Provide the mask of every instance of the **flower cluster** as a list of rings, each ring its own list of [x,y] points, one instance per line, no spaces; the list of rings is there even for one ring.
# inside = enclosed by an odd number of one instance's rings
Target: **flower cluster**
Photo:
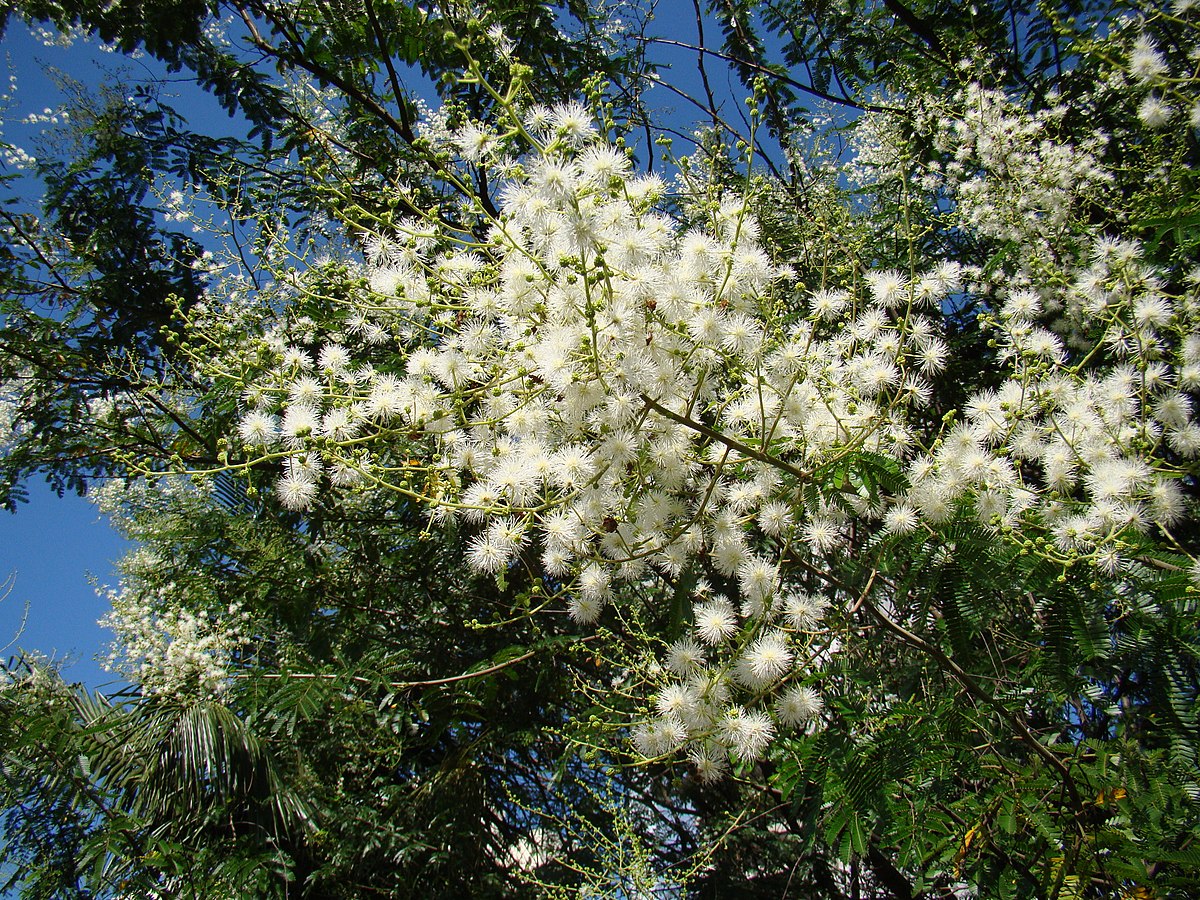
[[[749,764],[760,758],[779,729],[807,727],[818,722],[824,703],[815,689],[792,677],[797,661],[798,638],[818,631],[829,603],[823,596],[792,589],[772,604],[776,609],[751,618],[759,627],[747,628],[742,614],[725,596],[707,596],[694,606],[692,633],[669,646],[665,662],[667,679],[652,701],[655,715],[635,729],[633,739],[639,752],[650,758],[685,750],[702,781],[713,781],[727,773],[730,759]]]
[[[475,224],[449,224],[434,213],[364,237],[364,263],[329,262],[287,277],[287,316],[209,363],[209,374],[242,392],[237,437],[247,465],[276,462],[278,501],[298,512],[368,491],[391,491],[424,503],[434,524],[455,519],[470,531],[466,562],[479,574],[501,577],[516,566],[535,572],[579,624],[594,624],[629,590],[657,584],[649,596],[686,596],[686,635],[665,648],[654,695],[633,742],[647,757],[685,751],[705,779],[759,758],[780,729],[811,727],[823,710],[810,676],[834,643],[823,633],[825,612],[854,602],[837,576],[846,557],[886,542],[921,541],[957,521],[1027,544],[1064,567],[1085,558],[1099,574],[1119,574],[1137,537],[1187,516],[1182,483],[1200,450],[1193,394],[1200,381],[1200,276],[1182,281],[1146,259],[1140,245],[1096,230],[1085,209],[1112,203],[1104,135],[1072,143],[1057,138],[1064,107],[1024,112],[999,92],[973,83],[949,98],[913,100],[905,114],[877,113],[863,120],[855,170],[862,181],[906,178],[913,143],[930,149],[920,182],[944,223],[993,255],[988,268],[914,254],[903,267],[866,259],[836,270],[793,271],[769,241],[753,211],[759,198],[706,187],[672,203],[662,179],[634,172],[628,154],[599,135],[588,109],[578,104],[533,109],[503,134],[472,122],[445,128],[443,144],[467,168],[492,164],[504,174],[493,217],[474,205]],[[948,413],[929,414],[952,354],[944,313],[973,305],[991,339],[990,382]],[[1162,77],[1154,48],[1144,41],[1131,64],[1144,81]],[[313,321],[314,298],[324,304],[326,319]]]
[[[1108,140],[1100,131],[1076,140],[1063,139],[1061,121],[1069,110],[1061,103],[1033,113],[1009,99],[1003,92],[972,81],[948,97],[920,95],[910,100],[904,117],[891,112],[876,112],[864,117],[858,132],[860,150],[850,165],[851,176],[865,185],[885,179],[913,178],[927,195],[952,205],[955,223],[980,237],[1042,248],[1063,240],[1080,206],[1112,180],[1101,159]],[[931,147],[918,170],[913,172],[913,140]]]
[[[212,605],[211,598],[180,597],[181,589],[171,582],[156,587],[137,575],[139,567],[152,571],[161,564],[149,551],[139,549],[128,554],[122,565],[127,574],[118,588],[103,591],[113,608],[101,621],[101,625],[116,632],[106,667],[136,683],[147,693],[168,696],[186,695],[209,696],[220,694],[233,673],[236,655],[244,644],[249,617],[236,603],[220,610],[219,616],[202,612]]]
[[[1167,128],[1177,123],[1181,109],[1186,112],[1187,127],[1200,131],[1200,96],[1197,96],[1194,63],[1197,44],[1195,31],[1190,29],[1184,32],[1189,40],[1174,49],[1177,57],[1172,59],[1165,53],[1152,33],[1140,29],[1127,53],[1126,70],[1127,77],[1140,89],[1141,97],[1137,110],[1137,117],[1147,129],[1156,130]],[[1176,15],[1187,16],[1193,9],[1192,4],[1176,4]],[[1143,29],[1151,22],[1141,22]]]
[[[1184,484],[1196,458],[1194,405],[1200,273],[1149,261],[1140,241],[1102,230],[1089,220],[1100,209],[1109,209],[1116,224],[1130,219],[1128,187],[1116,185],[1112,145],[1134,146],[1152,139],[1145,132],[1159,127],[1134,108],[1149,87],[1157,85],[1181,103],[1194,102],[1197,84],[1188,72],[1176,71],[1149,35],[1150,22],[1127,21],[1116,30],[1112,46],[1127,58],[1096,62],[1100,75],[1075,106],[1108,116],[1114,131],[1084,134],[1061,123],[1080,110],[1054,97],[1044,110],[1026,111],[1000,91],[972,83],[946,98],[916,97],[908,117],[875,113],[863,123],[867,144],[854,169],[863,182],[910,177],[914,145],[932,148],[917,176],[948,226],[986,247],[989,266],[964,268],[965,302],[978,298],[981,325],[992,330],[997,366],[994,384],[968,398],[952,427],[907,463],[907,487],[884,516],[887,531],[906,534],[921,525],[937,527],[966,512],[999,532],[1048,538],[1046,555],[1066,565],[1083,556],[1109,575],[1120,571],[1139,535],[1174,525],[1187,514]],[[1167,164],[1154,173],[1165,192],[1178,176]]]
[[[695,640],[671,648],[669,669],[683,680],[665,689],[678,698],[638,741],[649,753],[686,740],[709,767],[721,746],[748,760],[762,750],[776,726],[804,723],[821,708],[815,693],[794,683],[805,671],[811,632],[826,601],[796,583],[797,559],[817,568],[847,547],[854,516],[879,517],[881,499],[831,481],[826,474],[858,457],[905,459],[917,448],[908,412],[924,405],[948,355],[936,313],[962,285],[958,265],[941,262],[922,274],[883,269],[842,284],[807,288],[772,260],[746,197],[712,197],[682,226],[657,210],[666,186],[657,178],[633,174],[627,154],[597,138],[588,110],[573,104],[531,113],[528,125],[543,143],[519,165],[501,193],[501,213],[484,240],[471,242],[417,220],[368,241],[367,289],[350,304],[336,338],[313,336],[306,346],[284,339],[304,329],[294,320],[266,341],[274,366],[249,382],[238,435],[245,447],[284,461],[276,492],[284,506],[304,511],[324,495],[381,484],[428,502],[433,518],[457,517],[475,530],[466,558],[477,572],[497,575],[516,565],[532,565],[564,590],[570,615],[580,623],[595,623],[623,585],[707,573],[724,587],[694,597]]]

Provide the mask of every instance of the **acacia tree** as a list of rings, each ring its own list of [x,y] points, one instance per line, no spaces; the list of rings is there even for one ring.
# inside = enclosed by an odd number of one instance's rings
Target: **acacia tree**
[[[129,584],[113,595],[116,623],[136,693],[111,703],[44,689],[52,674],[38,665],[16,679],[5,710],[10,760],[6,788],[13,807],[8,853],[28,891],[68,891],[82,881],[96,891],[286,892],[299,883],[314,893],[512,892],[517,859],[540,858],[530,829],[566,847],[529,809],[551,817],[574,796],[592,796],[570,766],[553,781],[566,711],[561,635],[465,628],[453,605],[475,602],[470,622],[499,603],[435,561],[452,559],[454,543],[430,541],[395,504],[362,503],[354,515],[298,516],[257,500],[258,487],[219,482],[216,496],[175,491],[166,505],[153,491],[121,496],[123,528],[148,549],[128,560]],[[11,301],[12,423],[6,459],[13,481],[38,468],[75,485],[137,466],[212,465],[232,407],[209,396],[177,354],[178,313],[192,309],[197,294],[178,290],[173,301],[142,315],[118,287],[148,280],[127,268],[105,283],[107,270],[62,254],[92,228],[89,247],[137,260],[150,239],[117,230],[122,212],[150,228],[153,210],[132,205],[156,194],[168,221],[178,220],[185,195],[162,190],[162,175],[184,176],[235,224],[225,248],[237,255],[250,286],[260,277],[250,260],[273,251],[280,218],[289,219],[288,253],[328,246],[339,230],[320,221],[330,197],[304,179],[345,164],[365,180],[404,161],[380,145],[381,114],[348,128],[374,156],[312,130],[313,103],[239,74],[230,84],[212,82],[220,98],[236,95],[251,123],[265,131],[263,143],[197,136],[151,93],[114,92],[112,108],[73,110],[86,145],[83,158],[46,172],[55,182],[45,222],[27,214],[12,239],[15,260]],[[501,719],[490,706],[519,662],[532,678],[534,659],[543,689],[520,715],[511,696]],[[172,62],[188,58],[205,79],[225,70],[211,46],[159,42],[149,48]],[[464,188],[436,180],[440,164],[432,155],[412,154],[433,198]],[[105,330],[111,317],[137,320],[124,343]],[[56,197],[69,194],[87,215],[63,218]],[[50,344],[78,351],[76,369],[66,371]],[[61,833],[64,852],[48,860],[42,836]],[[367,78],[368,66],[320,77],[331,81]],[[199,282],[192,258],[161,257]],[[49,746],[62,767],[35,778]],[[532,30],[555,61],[557,34]],[[122,34],[100,33],[133,43],[137,23],[122,21]],[[386,198],[364,188],[363,205],[387,207]],[[235,609],[238,628],[207,625]],[[599,821],[614,813],[590,800]],[[69,830],[59,816],[62,809],[74,810]],[[56,302],[68,315],[39,313]],[[522,638],[539,650],[511,649]],[[67,287],[44,291],[47,278]]]
[[[551,74],[595,46],[599,11],[577,10],[583,41],[541,45],[512,10],[375,8],[329,18],[324,8],[232,6],[241,40],[286,73],[312,76],[323,105],[302,107],[266,79],[253,80],[288,142],[288,170],[320,179],[297,197],[331,217],[316,247],[290,227],[262,227],[250,269],[215,267],[201,300],[179,297],[163,353],[172,374],[146,387],[154,404],[89,410],[106,427],[162,436],[162,453],[125,452],[116,461],[137,480],[190,470],[197,486],[146,507],[137,529],[157,551],[131,563],[131,588],[113,604],[127,659],[145,693],[134,715],[174,709],[171,728],[209,714],[245,732],[244,757],[264,760],[278,813],[238,859],[283,858],[276,882],[327,892],[334,876],[397,852],[450,891],[572,886],[623,894],[684,883],[716,897],[740,878],[773,895],[1183,896],[1195,877],[1196,715],[1195,499],[1196,275],[1192,170],[1196,148],[1193,9],[887,4],[863,7],[721,5],[722,48],[693,44],[705,72],[720,59],[746,80],[750,108],[743,128],[702,97],[709,124],[684,158],[667,149],[670,183],[636,164],[661,142],[637,103],[646,43],[626,43],[609,74],[564,100]],[[149,816],[189,799],[200,823],[171,847],[230,853],[228,812],[183,769]],[[445,105],[428,111],[402,90],[401,62],[443,76]],[[152,51],[212,75],[212,48],[191,32]],[[567,750],[599,763],[560,792],[545,777]],[[136,44],[136,32],[68,8],[51,14]],[[419,826],[433,808],[462,839],[441,844]],[[407,889],[375,867],[349,894]],[[439,798],[413,821],[400,806],[426,794]],[[517,672],[537,688],[507,696],[501,687]],[[381,755],[383,733],[416,729]],[[353,760],[328,782],[321,760]],[[837,105],[832,116],[811,113],[812,97]]]

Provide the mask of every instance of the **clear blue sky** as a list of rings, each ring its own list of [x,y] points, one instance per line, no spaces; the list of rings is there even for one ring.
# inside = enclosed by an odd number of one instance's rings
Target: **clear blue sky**
[[[0,580],[9,591],[0,604],[0,647],[6,660],[20,648],[34,649],[67,662],[63,677],[95,688],[113,680],[94,659],[111,637],[96,623],[108,608],[88,580],[89,573],[103,584],[116,584],[112,563],[121,557],[129,545],[104,521],[90,501],[70,495],[60,499],[42,482],[30,484],[31,503],[22,505],[15,514],[0,512]]]

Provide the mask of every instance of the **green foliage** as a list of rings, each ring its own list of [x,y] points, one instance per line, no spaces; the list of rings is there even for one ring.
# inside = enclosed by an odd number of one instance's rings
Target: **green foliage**
[[[814,666],[782,686],[814,688],[825,706],[756,755],[721,752],[733,775],[714,783],[699,767],[630,759],[628,742],[652,718],[665,676],[657,659],[695,632],[698,594],[753,599],[710,545],[681,566],[635,569],[596,631],[584,635],[565,612],[569,577],[544,572],[537,540],[487,578],[463,563],[488,510],[465,505],[458,520],[419,504],[463,491],[461,470],[429,456],[445,449],[418,418],[342,440],[315,427],[257,445],[240,428],[264,374],[279,395],[357,328],[359,375],[341,378],[339,401],[364,381],[405,375],[419,350],[439,347],[470,322],[469,292],[489,289],[501,267],[497,245],[487,245],[506,199],[495,169],[526,179],[537,155],[519,156],[538,106],[585,94],[596,107],[605,135],[646,155],[659,131],[641,92],[660,76],[634,9],[632,31],[606,29],[607,9],[521,0],[476,7],[241,3],[227,44],[213,27],[217,8],[195,3],[19,3],[5,17],[77,27],[128,52],[142,47],[171,71],[185,71],[238,118],[236,137],[198,134],[151,90],[81,93],[65,150],[40,161],[37,204],[11,198],[0,211],[0,398],[11,412],[0,461],[0,498],[13,507],[27,476],[46,474],[58,489],[91,489],[139,545],[111,597],[128,688],[110,698],[65,686],[49,666],[12,661],[0,690],[6,888],[26,896],[631,896],[1185,898],[1200,878],[1200,805],[1197,476],[1185,429],[1196,392],[1183,382],[1195,315],[1196,128],[1151,129],[1127,71],[1129,46],[1148,34],[1180,73],[1194,13],[1147,11],[1133,36],[1113,3],[710,3],[723,44],[701,48],[751,94],[746,130],[710,94],[701,101],[710,129],[660,205],[693,233],[719,219],[727,195],[744,192],[760,210],[761,248],[793,269],[786,289],[762,293],[763,331],[814,344],[863,330],[873,275],[890,270],[913,284],[934,262],[957,264],[967,276],[932,312],[948,357],[942,374],[919,403],[894,389],[908,444],[931,460],[955,439],[1010,452],[1016,427],[985,441],[969,406],[1020,370],[1030,393],[1052,365],[1006,342],[1004,306],[1022,289],[1069,297],[1106,240],[1114,257],[1132,254],[1104,290],[1116,297],[1146,285],[1189,308],[1144,347],[1123,344],[1117,299],[1093,317],[1072,308],[1037,314],[1060,353],[1060,393],[1127,370],[1147,429],[1121,438],[1155,462],[1129,477],[1173,484],[1155,518],[1132,503],[1120,525],[1077,526],[1068,518],[1097,492],[1085,476],[1047,487],[1048,456],[1012,452],[1011,481],[1046,499],[991,514],[981,491],[954,494],[943,515],[916,516],[915,525],[883,525],[920,480],[906,460],[866,439],[806,458],[803,435],[745,437],[735,410],[702,405],[713,388],[698,383],[684,411],[644,405],[713,444],[695,468],[713,475],[701,505],[724,503],[755,465],[774,471],[763,492],[787,486],[791,537],[745,517],[754,550],[775,553],[791,587],[834,602],[825,622],[815,617],[788,648],[803,645]],[[385,243],[404,221],[438,230],[411,258],[387,253],[448,283],[439,318],[347,325],[346,309],[387,309],[367,236]],[[1040,207],[1055,185],[1023,182],[1000,214],[972,228],[961,209],[1025,162],[1092,153],[1105,170],[1072,186],[1062,211]],[[362,477],[308,503],[280,500],[280,474],[311,444]],[[202,242],[163,222],[180,185],[232,224],[202,240],[231,242],[224,274],[204,260]],[[993,103],[1037,138],[997,164],[983,143],[954,142],[968,116]],[[530,361],[466,379],[484,407],[512,380],[550,390]],[[747,376],[761,408],[768,377],[731,351],[712,363],[709,380]],[[504,162],[468,156],[440,131],[480,126]],[[829,517],[843,541],[822,556],[808,553],[798,530]],[[850,312],[822,320],[811,313],[818,292],[845,290]],[[622,497],[597,539],[621,535],[642,497]],[[451,270],[458,244],[497,252],[462,273]],[[767,709],[774,685],[722,674]],[[1184,412],[1160,413],[1161,383],[1177,377]],[[835,406],[833,356],[810,403]],[[1059,420],[1044,395],[1035,439],[1048,443]],[[586,291],[617,275],[605,259],[581,276]],[[839,140],[868,145],[849,168],[836,158]],[[554,261],[554,279],[579,279],[578,259]],[[453,413],[490,429],[509,413]],[[833,110],[828,129],[813,124],[815,102]],[[739,654],[759,637],[747,613]],[[834,414],[838,430],[859,413],[858,402]],[[670,492],[651,477],[630,492]]]

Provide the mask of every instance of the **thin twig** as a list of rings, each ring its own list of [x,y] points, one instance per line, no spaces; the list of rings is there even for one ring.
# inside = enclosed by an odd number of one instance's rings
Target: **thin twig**
[[[705,424],[670,410],[648,396],[643,394],[641,398],[648,407],[663,416],[724,445],[746,456],[768,464],[792,475],[803,482],[811,479],[811,473],[796,467],[760,449],[754,448],[736,439],[722,433]]]
[[[878,609],[873,603],[863,601],[862,606],[886,629],[902,639],[906,643],[931,657],[963,685],[968,692],[1009,722],[1023,741],[1058,773],[1077,813],[1083,810],[1084,804],[1070,772],[1060,758],[1041,743],[1024,721],[995,698],[941,649],[905,628]]]
[[[890,106],[866,103],[859,103],[846,97],[839,97],[817,89],[767,66],[740,58],[705,47],[700,47],[684,42],[665,38],[651,37],[647,42],[676,47],[710,55],[739,66],[743,66],[771,79],[779,81],[817,98],[862,111],[879,112],[902,112]]]

